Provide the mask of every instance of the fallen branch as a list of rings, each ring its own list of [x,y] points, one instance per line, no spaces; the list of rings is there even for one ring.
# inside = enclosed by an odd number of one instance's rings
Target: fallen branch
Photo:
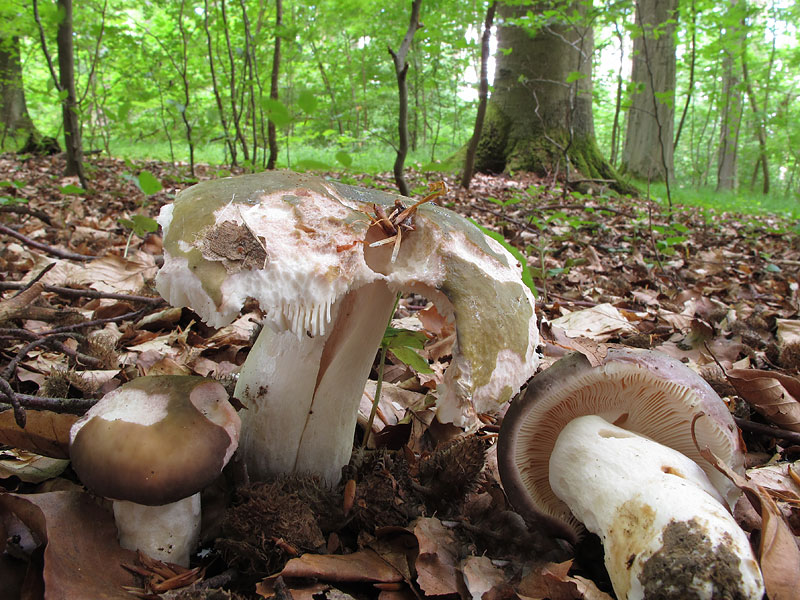
[[[0,212],[11,213],[32,216],[42,221],[48,225],[52,226],[53,224],[50,216],[43,212],[29,207],[28,206],[13,204],[15,205],[10,205],[0,206]]]
[[[736,424],[741,430],[766,436],[776,438],[796,444],[800,445],[800,433],[779,428],[769,425],[755,422],[745,419],[734,417]]]
[[[155,305],[165,303],[162,297],[157,297],[112,293],[102,292],[95,290],[63,287],[44,284],[43,290],[47,292],[55,293],[59,295],[71,298],[83,297],[93,299],[108,299],[125,300],[133,302],[140,302]],[[16,282],[0,282],[0,291],[24,289],[27,284]]]
[[[57,257],[66,259],[82,261],[92,260],[96,258],[95,256],[89,256],[75,253],[59,249],[36,241],[22,234],[7,226],[0,224],[0,233],[4,233],[19,240],[32,247]]]

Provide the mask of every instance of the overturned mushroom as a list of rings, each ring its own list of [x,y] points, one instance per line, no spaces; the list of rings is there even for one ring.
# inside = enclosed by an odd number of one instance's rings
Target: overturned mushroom
[[[87,488],[99,495],[113,500],[113,509],[121,546],[133,550],[138,549],[152,557],[188,566],[190,554],[199,539],[201,510],[200,491],[217,478],[237,447],[240,419],[228,400],[228,394],[222,384],[206,378],[189,376],[145,376],[127,383],[106,395],[73,425],[70,434],[70,452],[73,468]]]
[[[498,453],[501,480],[510,501],[522,515],[558,536],[575,543],[585,527],[602,538],[606,567],[619,600],[651,597],[668,598],[724,598],[761,599],[764,585],[747,537],[729,513],[740,491],[701,456],[697,447],[708,447],[734,470],[742,474],[744,459],[735,425],[724,403],[703,379],[678,361],[657,352],[611,347],[600,365],[594,366],[579,352],[562,359],[533,379],[523,396],[511,404],[500,430]]]
[[[440,312],[456,320],[457,342],[439,399],[439,420],[464,425],[473,422],[476,412],[492,411],[509,399],[535,370],[537,337],[533,296],[520,279],[520,266],[508,252],[465,219],[439,206],[424,203],[404,217],[402,237],[382,245],[390,235],[372,215],[400,204],[409,208],[414,202],[398,196],[287,172],[272,172],[205,182],[180,193],[173,204],[163,207],[159,220],[164,230],[165,263],[157,278],[157,289],[173,306],[189,306],[213,327],[231,323],[247,299],[255,299],[264,315],[262,330],[241,369],[235,394],[244,404],[241,452],[253,479],[286,472],[314,472],[333,484],[350,457],[359,400],[398,291],[414,291],[432,300]]]

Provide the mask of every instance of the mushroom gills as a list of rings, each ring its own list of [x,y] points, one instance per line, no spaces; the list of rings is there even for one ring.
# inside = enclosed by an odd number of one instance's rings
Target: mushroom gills
[[[554,492],[586,527],[601,538],[605,553],[605,564],[619,600],[635,600],[656,596],[666,599],[693,598],[702,599],[723,598],[761,599],[764,592],[762,577],[747,537],[724,506],[722,498],[699,466],[683,454],[630,431],[618,427],[595,415],[587,415],[571,420],[560,433],[550,458],[549,481]]]

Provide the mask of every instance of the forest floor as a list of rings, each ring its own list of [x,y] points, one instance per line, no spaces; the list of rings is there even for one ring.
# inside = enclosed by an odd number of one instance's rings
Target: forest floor
[[[589,535],[573,551],[524,523],[507,503],[498,480],[494,443],[502,416],[483,416],[484,427],[469,433],[436,422],[426,395],[447,363],[453,329],[415,299],[401,301],[395,325],[424,331],[428,342],[420,352],[436,367],[434,376],[422,376],[392,357],[387,368],[375,437],[382,451],[357,451],[344,484],[331,491],[290,479],[231,490],[234,475],[220,481],[204,497],[204,549],[187,570],[152,563],[118,546],[109,512],[82,488],[66,462],[69,426],[102,394],[139,375],[162,373],[209,375],[229,381],[248,352],[253,328],[252,313],[219,330],[208,328],[189,309],[171,309],[152,287],[162,253],[159,234],[133,235],[117,221],[137,214],[152,217],[187,184],[174,165],[98,159],[90,164],[91,191],[79,194],[75,178],[62,177],[63,159],[0,157],[0,393],[20,406],[0,413],[0,534],[7,544],[0,561],[0,598],[37,598],[58,589],[60,598],[373,598],[392,600],[442,596],[480,599],[601,599],[613,597],[598,540]],[[477,176],[467,192],[446,176],[447,193],[436,201],[501,234],[509,244],[528,254],[542,336],[542,370],[571,350],[585,351],[587,340],[660,350],[692,366],[729,402],[748,448],[747,462],[763,506],[761,514],[741,502],[735,513],[760,556],[770,595],[792,597],[800,572],[796,542],[800,533],[800,477],[790,466],[800,453],[800,249],[797,224],[767,215],[725,214],[680,207],[671,211],[645,199],[620,197],[596,189],[593,194],[566,193],[534,175]],[[164,189],[146,198],[134,180],[145,169],[161,182]],[[410,185],[420,197],[442,174],[409,173]],[[390,176],[350,177],[345,180],[393,190]],[[219,170],[198,166],[198,180],[216,176]],[[362,403],[362,423],[369,409],[368,393]],[[27,418],[24,431],[14,422]]]

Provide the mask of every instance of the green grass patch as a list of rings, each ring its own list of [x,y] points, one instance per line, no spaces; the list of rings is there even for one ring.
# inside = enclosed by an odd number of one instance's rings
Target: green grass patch
[[[285,142],[281,142],[277,168],[290,168],[294,170],[335,171],[352,174],[374,174],[391,171],[396,157],[394,149],[387,144],[374,143],[369,145],[354,144],[347,146],[336,144],[326,147],[320,147],[304,145],[290,145],[287,150]],[[164,141],[145,143],[121,139],[111,140],[110,147],[114,157],[125,159],[170,161],[172,156],[168,142]],[[229,157],[225,152],[224,145],[221,141],[199,144],[195,147],[195,162],[216,165],[229,165]],[[440,170],[438,164],[431,162],[431,148],[422,146],[415,151],[410,151],[405,162],[406,167],[421,170]],[[188,161],[188,148],[184,140],[175,140],[172,149],[176,160],[184,162]],[[453,153],[457,149],[440,143],[436,150],[436,156],[445,157]],[[262,157],[259,153],[259,164],[256,170],[262,169]],[[238,158],[241,163],[242,158],[241,153]]]
[[[672,184],[670,190],[673,204],[698,207],[720,212],[733,212],[747,214],[773,214],[792,219],[800,219],[800,198],[780,193],[773,193],[766,195],[747,189],[742,189],[735,191],[718,192],[711,187],[701,187],[697,188]],[[650,185],[650,197],[663,206],[667,205],[666,186],[662,183]],[[646,186],[640,183],[638,187],[642,190],[642,194],[646,196]]]

